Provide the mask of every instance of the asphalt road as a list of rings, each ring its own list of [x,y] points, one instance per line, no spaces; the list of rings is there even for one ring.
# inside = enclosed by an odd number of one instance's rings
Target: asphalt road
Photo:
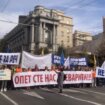
[[[58,93],[58,89],[56,88],[49,89],[47,88],[43,88],[27,90],[22,89],[20,90],[10,90],[6,92],[0,92],[0,105],[105,105],[105,87],[98,87],[96,88],[68,88],[63,90],[63,93]]]

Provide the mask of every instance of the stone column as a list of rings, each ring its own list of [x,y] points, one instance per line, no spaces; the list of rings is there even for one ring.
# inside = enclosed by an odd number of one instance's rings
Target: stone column
[[[53,49],[52,49],[54,53],[55,51],[55,42],[56,34],[55,29],[55,25],[53,25]]]
[[[42,37],[43,39],[42,34],[42,22],[40,22],[39,29],[39,43],[42,43]]]
[[[31,43],[34,43],[34,35],[35,31],[34,28],[34,24],[32,24],[31,29],[31,36],[32,34],[31,39]]]
[[[46,32],[45,21],[43,24],[43,42],[45,42],[45,30]]]
[[[30,46],[31,53],[34,53],[35,47],[35,37],[34,39],[35,29],[34,24],[32,24],[31,27],[30,34],[31,32],[30,37],[31,37],[30,40],[31,43]]]
[[[55,37],[55,49],[56,53],[58,49],[57,43],[57,40],[58,36],[57,38],[58,32],[58,26],[56,24],[56,29],[55,34],[56,32]]]

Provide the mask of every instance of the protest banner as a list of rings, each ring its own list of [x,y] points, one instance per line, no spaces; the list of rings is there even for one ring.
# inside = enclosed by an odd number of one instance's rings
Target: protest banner
[[[72,66],[81,65],[87,65],[87,62],[85,57],[81,58],[72,58],[68,57],[67,60],[65,57],[64,60],[65,61],[64,65]],[[60,64],[61,57],[56,55],[52,55],[52,63],[55,64]],[[67,63],[67,64],[66,65],[66,63]]]
[[[52,71],[48,72],[50,71],[40,71],[38,72],[29,72],[17,73],[13,75],[13,82],[15,87],[20,87],[35,86],[46,85],[50,85],[57,84],[57,76],[58,76],[56,72]],[[65,79],[64,84],[71,84],[86,83],[92,83],[92,73],[91,71],[87,72],[89,71],[85,72],[87,71],[67,71],[63,72],[66,74],[66,81]]]
[[[70,58],[70,65],[74,66],[77,65],[87,65],[86,58]]]
[[[51,58],[52,54],[48,54],[43,56],[39,56],[33,55],[24,51],[22,53],[22,60],[21,67],[24,68],[34,68],[35,66],[36,65],[37,65],[39,69],[44,69],[46,65],[50,70],[51,68],[51,63],[52,65],[51,60]]]
[[[19,63],[20,57],[20,53],[0,53],[0,64],[6,65],[4,64],[9,65],[18,65]]]
[[[7,69],[5,70],[0,70],[0,80],[11,80],[11,70]]]
[[[96,77],[99,78],[105,78],[105,69],[98,67],[96,69]]]

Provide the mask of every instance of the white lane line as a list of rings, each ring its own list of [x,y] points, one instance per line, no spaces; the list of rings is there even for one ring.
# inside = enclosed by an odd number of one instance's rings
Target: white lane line
[[[40,99],[44,99],[44,98],[35,92],[31,92],[24,90],[24,93],[22,94],[24,94],[35,97]]]
[[[10,98],[5,94],[1,92],[0,93],[0,94],[8,100],[14,105],[19,105],[19,104]]]
[[[66,97],[74,99],[80,101],[88,103],[95,105],[102,105],[102,104],[91,101],[82,99],[81,98],[77,98],[70,95],[64,94],[62,93],[61,95]]]
[[[72,98],[72,99],[84,102],[89,103],[95,105],[102,105],[102,104],[92,101],[86,100],[79,98],[69,95],[62,93],[58,93],[53,91],[46,88],[40,88],[43,90],[51,92],[57,94],[70,98]]]
[[[78,89],[80,90],[84,90],[82,91],[93,93],[101,95],[105,95],[105,93],[98,92],[89,90],[83,89]]]
[[[55,92],[47,88],[41,88],[39,89],[46,91],[53,92]]]
[[[77,90],[69,89],[65,89],[62,91],[69,92],[77,93],[88,94],[86,92],[82,92]]]

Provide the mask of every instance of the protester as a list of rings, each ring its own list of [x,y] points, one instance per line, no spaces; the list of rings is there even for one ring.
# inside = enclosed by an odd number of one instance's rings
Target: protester
[[[46,65],[44,71],[49,71],[49,70],[47,66]]]
[[[27,72],[32,72],[31,68],[29,68],[28,67]],[[26,89],[29,90],[31,89],[29,85]]]
[[[16,73],[22,72],[22,68],[19,66],[21,65],[17,66],[16,71]]]
[[[92,83],[92,87],[96,87],[96,73],[95,69],[92,69],[92,79],[93,77]]]
[[[7,91],[7,80],[2,80],[1,88],[1,92],[6,91]],[[3,66],[2,70],[7,71],[11,71],[7,68],[6,64],[5,66]]]
[[[57,84],[58,82],[59,93],[62,93],[63,87],[64,77],[63,68],[60,68],[59,72],[56,73],[58,73]]]
[[[56,66],[54,65],[51,66],[51,71],[55,71],[56,70]]]
[[[38,65],[36,63],[34,69],[32,69],[33,73],[35,71],[39,71]]]

